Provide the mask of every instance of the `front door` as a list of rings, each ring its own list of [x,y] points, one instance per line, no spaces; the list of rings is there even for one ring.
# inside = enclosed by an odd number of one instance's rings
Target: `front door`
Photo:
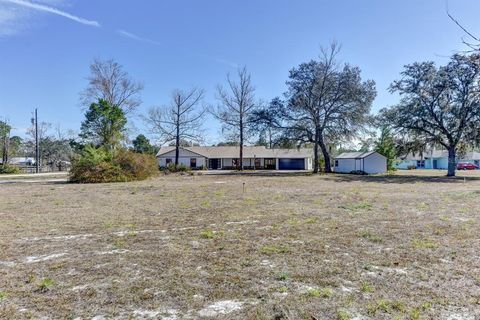
[[[438,169],[438,160],[433,160],[433,169]]]
[[[362,159],[355,159],[355,171],[363,171],[362,164]]]
[[[215,170],[220,169],[221,159],[209,159],[208,161],[209,165],[209,169]]]

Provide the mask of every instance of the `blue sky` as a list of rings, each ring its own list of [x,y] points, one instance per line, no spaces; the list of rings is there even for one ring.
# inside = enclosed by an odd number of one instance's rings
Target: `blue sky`
[[[358,66],[362,69],[364,78],[376,80],[378,95],[373,106],[373,111],[395,103],[398,98],[388,93],[389,83],[398,78],[403,65],[416,61],[433,60],[443,64],[447,62],[449,55],[466,47],[460,42],[463,34],[448,18],[446,12],[447,3],[443,0],[399,0],[395,1],[375,0],[338,0],[334,1],[308,0],[172,0],[168,1],[148,0],[0,0],[0,118],[7,118],[14,127],[14,134],[23,135],[34,108],[38,107],[41,120],[61,125],[63,129],[78,130],[84,115],[79,105],[79,92],[86,88],[89,64],[95,58],[114,59],[123,65],[133,78],[144,83],[145,89],[142,94],[143,103],[137,113],[145,113],[150,106],[166,104],[173,89],[197,86],[207,90],[205,103],[215,104],[215,87],[224,82],[226,72],[235,72],[235,65],[246,65],[252,75],[258,98],[268,100],[284,92],[289,69],[318,55],[320,46],[335,40],[342,44],[341,60]],[[480,0],[450,0],[449,7],[451,12],[474,33],[480,34],[478,19]],[[218,123],[210,119],[206,122],[208,144],[221,140]],[[136,134],[146,132],[141,120],[135,117]]]

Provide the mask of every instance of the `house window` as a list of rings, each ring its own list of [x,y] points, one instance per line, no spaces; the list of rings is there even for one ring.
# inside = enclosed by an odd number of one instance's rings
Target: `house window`
[[[172,163],[172,159],[171,158],[167,158],[166,161],[166,165],[170,165],[168,164]]]
[[[195,158],[190,158],[190,168],[196,168],[197,159]]]
[[[337,160],[335,160],[335,167],[338,167],[339,165],[339,161]]]
[[[425,168],[425,160],[417,160],[417,168]]]
[[[255,168],[260,168],[261,166],[261,162],[259,158],[255,158]]]

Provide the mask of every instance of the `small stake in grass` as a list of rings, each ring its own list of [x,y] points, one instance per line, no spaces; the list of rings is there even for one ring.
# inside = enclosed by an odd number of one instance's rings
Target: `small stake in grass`
[[[245,182],[243,182],[243,193],[245,193]]]

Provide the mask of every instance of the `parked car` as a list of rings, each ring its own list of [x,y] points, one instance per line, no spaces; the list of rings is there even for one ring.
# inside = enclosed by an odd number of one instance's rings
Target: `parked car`
[[[457,166],[457,170],[475,170],[479,168],[477,165],[470,163],[458,163]]]

